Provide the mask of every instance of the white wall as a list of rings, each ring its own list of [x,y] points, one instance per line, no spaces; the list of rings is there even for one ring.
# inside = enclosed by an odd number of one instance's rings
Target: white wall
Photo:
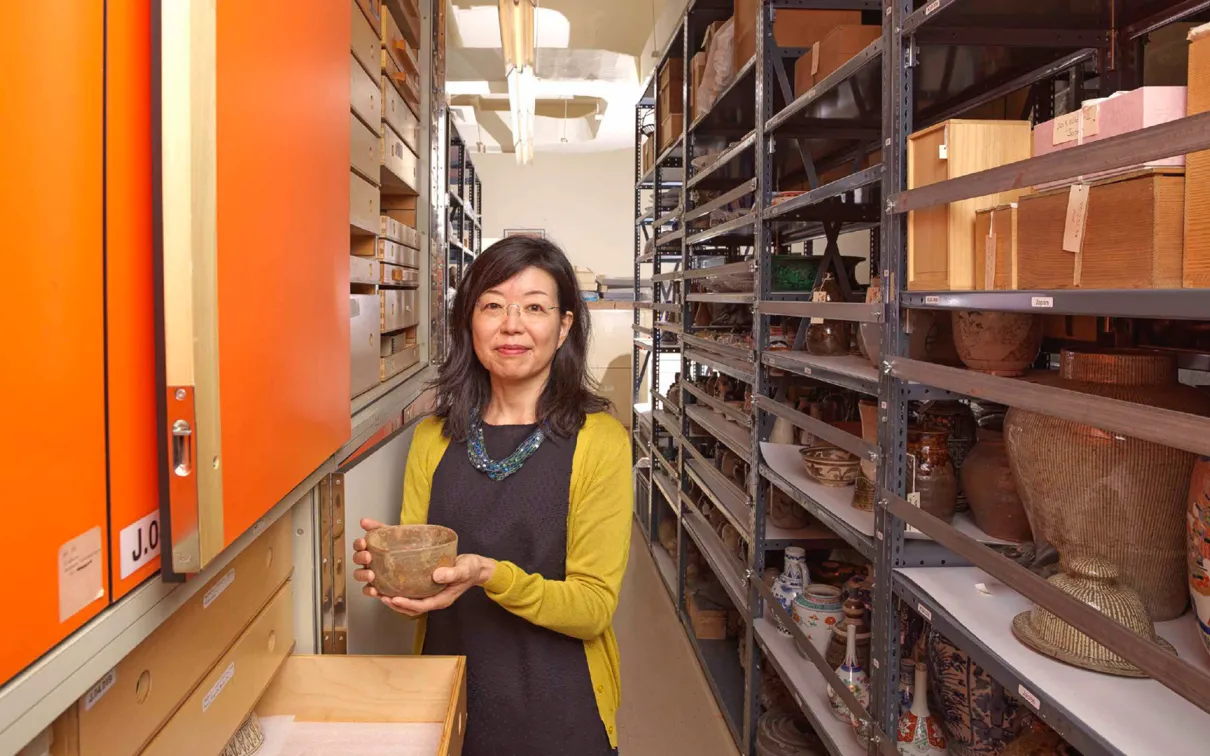
[[[562,246],[572,263],[611,276],[632,276],[634,249],[634,150],[629,149],[602,153],[570,154],[538,153],[530,165],[518,166],[513,154],[475,154],[473,160],[482,181],[485,246],[502,237],[505,229],[544,229],[548,238]]]

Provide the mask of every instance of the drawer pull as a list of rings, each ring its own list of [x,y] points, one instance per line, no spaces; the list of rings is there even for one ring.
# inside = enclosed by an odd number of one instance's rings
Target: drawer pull
[[[172,427],[173,469],[175,474],[180,477],[188,477],[191,473],[192,445],[192,429],[188,422],[179,419],[174,422]]]

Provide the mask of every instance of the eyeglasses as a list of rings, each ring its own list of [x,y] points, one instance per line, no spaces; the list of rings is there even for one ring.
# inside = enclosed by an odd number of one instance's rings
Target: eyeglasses
[[[517,303],[507,303],[502,300],[492,299],[483,299],[476,304],[475,311],[478,316],[490,322],[498,322],[506,319],[510,309],[516,308],[518,315],[524,322],[532,324],[546,323],[556,318],[559,313],[559,307],[545,305],[539,302]]]

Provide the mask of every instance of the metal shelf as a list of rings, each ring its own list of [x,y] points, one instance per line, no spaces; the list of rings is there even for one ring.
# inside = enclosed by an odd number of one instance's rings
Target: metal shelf
[[[689,349],[684,349],[682,354],[685,359],[693,361],[746,383],[755,383],[754,363],[729,359]],[[685,338],[690,334],[684,334]]]
[[[833,357],[823,357],[797,351],[778,351],[762,353],[762,361],[765,365],[819,380],[863,393],[876,396],[878,392],[878,372],[864,357],[848,355]]]
[[[679,489],[671,478],[665,473],[653,468],[652,474],[652,478],[656,486],[664,496],[669,507],[679,518],[681,511],[679,493]]]
[[[755,272],[755,265],[751,260],[727,264],[689,269],[681,272],[682,277],[686,280],[718,277],[738,274],[751,273]]]
[[[728,480],[708,461],[704,458],[690,445],[685,444],[689,451],[685,464],[685,468],[690,477],[724,515],[745,541],[750,543],[752,539],[751,508],[748,498],[732,482]]]
[[[748,607],[746,586],[744,580],[745,567],[741,561],[726,550],[725,545],[698,511],[690,504],[685,504],[682,520],[685,529],[702,553],[713,572],[717,576],[736,607],[746,611]]]
[[[671,556],[667,553],[658,542],[648,542],[649,550],[652,555],[663,583],[675,607],[678,602],[678,584],[677,567]]]
[[[756,134],[754,129],[739,140],[736,144],[725,149],[714,162],[692,176],[687,183],[687,188],[691,190],[696,188],[704,182],[710,180],[712,184],[716,183],[720,184],[732,181],[733,180],[716,176],[716,174],[731,166],[733,162],[750,152],[756,143]],[[745,178],[736,178],[734,182],[743,182]],[[716,177],[712,181],[711,177]]]
[[[1010,631],[1014,615],[1032,608],[1032,603],[983,571],[973,567],[896,569],[893,581],[894,591],[1010,691],[1025,701],[1037,701],[1032,709],[1084,755],[1149,756],[1160,753],[1189,753],[1191,743],[1210,742],[1210,716],[1154,680],[1122,678],[1084,670],[1048,658],[1021,644]],[[1210,660],[1200,642],[1195,618],[1190,613],[1175,621],[1156,623],[1157,633],[1175,645],[1179,657],[1209,672]]]
[[[825,302],[815,302],[803,300],[763,300],[756,304],[758,311],[763,314],[789,317],[806,318],[814,317],[855,322],[881,323],[883,318],[883,305],[879,303]]]
[[[714,132],[733,132],[737,128],[751,128],[755,122],[755,108],[756,60],[755,56],[737,69],[732,80],[719,94],[711,109],[694,120],[688,130],[695,135],[702,135]]]
[[[753,237],[753,229],[758,214],[754,211],[733,220],[712,227],[704,231],[694,234],[687,239],[690,246],[704,243],[708,241],[723,241],[738,242],[751,241]]]
[[[685,334],[681,337],[685,345],[714,354],[726,359],[744,363],[751,363],[754,358],[754,350],[725,344],[709,339],[690,334]]]
[[[691,293],[685,296],[687,301],[694,302],[748,304],[754,303],[756,298],[754,294],[750,292],[728,292],[724,293]]]
[[[752,427],[752,416],[727,405],[707,393],[691,383],[683,383],[681,387],[682,392],[692,395],[698,402],[714,411],[722,413],[728,419],[748,428]]]
[[[1130,290],[1099,290],[972,291],[968,292],[906,292],[900,296],[901,306],[909,308],[968,310],[986,310],[1048,314],[1108,316],[1165,319],[1185,319],[1210,320],[1210,289],[1182,289]]]
[[[729,420],[714,412],[702,407],[690,404],[686,408],[686,413],[690,419],[712,436],[723,443],[742,459],[751,462],[752,453],[751,430]]]
[[[879,164],[829,183],[777,204],[765,211],[764,218],[770,220],[793,222],[828,220],[835,214],[835,208],[830,206],[822,208],[816,207],[825,201],[835,199],[850,192],[854,192],[881,182],[883,177],[883,166]],[[877,214],[878,210],[876,203],[871,209]]]

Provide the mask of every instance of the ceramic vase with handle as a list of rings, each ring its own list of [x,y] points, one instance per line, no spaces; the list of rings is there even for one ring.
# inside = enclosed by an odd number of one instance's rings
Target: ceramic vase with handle
[[[958,484],[946,442],[948,434],[943,430],[911,430],[908,434],[908,452],[915,462],[909,484],[920,497],[919,506],[926,512],[946,522],[952,521],[957,505]]]
[[[805,561],[805,550],[800,547],[787,547],[785,551],[785,562],[783,571],[780,576],[776,579],[772,588],[772,592],[786,612],[792,615],[795,600],[803,591],[809,580],[808,570]],[[780,619],[777,624],[780,632],[785,635],[790,635],[789,631],[781,625]]]
[[[1200,637],[1207,651],[1210,652],[1210,457],[1200,457],[1194,468],[1189,494],[1187,518],[1189,581],[1190,592]]]
[[[933,403],[921,413],[921,423],[925,428],[947,431],[946,444],[958,483],[956,511],[968,511],[969,505],[962,483],[961,473],[965,459],[976,442],[976,421],[970,406],[958,401],[943,401]]]
[[[856,634],[851,626],[848,630],[846,655],[841,665],[836,668],[835,673],[846,686],[862,706],[868,709],[870,698],[870,684],[867,672],[858,662],[856,656]],[[831,713],[839,720],[850,723],[857,731],[859,740],[862,740],[862,731],[857,714],[852,712],[830,685],[827,692]]]
[[[844,616],[842,593],[838,588],[824,584],[809,584],[796,599],[793,606],[793,615],[794,621],[821,655],[825,654],[833,629]]]
[[[897,748],[901,756],[948,756],[947,740],[938,722],[930,713],[926,694],[914,697],[909,711],[900,718],[897,737]],[[914,672],[916,690],[925,690],[927,686],[927,668],[923,665],[916,665]]]

